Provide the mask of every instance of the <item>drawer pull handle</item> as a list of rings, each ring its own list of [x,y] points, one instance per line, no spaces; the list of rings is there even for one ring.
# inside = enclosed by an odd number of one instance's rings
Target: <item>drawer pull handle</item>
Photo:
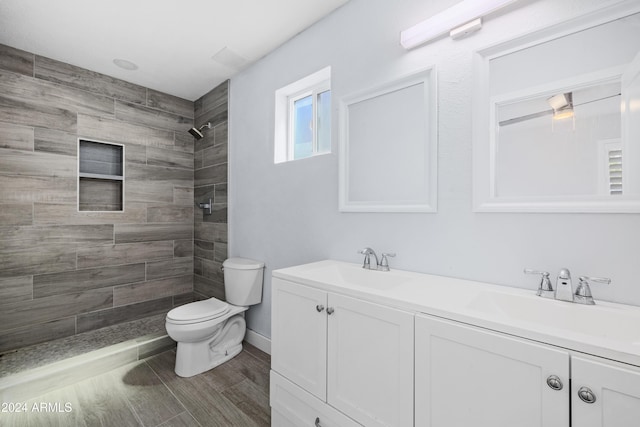
[[[327,314],[330,315],[334,313],[334,308],[330,307],[328,308],[327,309]]]
[[[315,420],[315,427],[322,427],[320,423],[320,420],[318,416]]]
[[[583,402],[590,404],[594,403],[596,401],[596,397],[592,390],[590,388],[586,387],[581,387],[578,391],[578,395]]]
[[[316,309],[318,312],[322,312],[324,310],[324,306],[322,305],[316,305]]]
[[[563,384],[561,380],[558,376],[554,375],[552,375],[548,377],[546,381],[548,386],[552,389],[555,390],[562,390],[563,386]]]

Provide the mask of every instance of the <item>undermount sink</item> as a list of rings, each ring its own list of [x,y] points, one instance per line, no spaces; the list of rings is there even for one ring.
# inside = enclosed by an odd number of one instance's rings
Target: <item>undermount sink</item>
[[[590,306],[550,299],[541,298],[534,295],[522,295],[493,292],[484,292],[479,294],[467,304],[467,308],[476,312],[498,317],[508,322],[524,322],[534,325],[539,325],[572,333],[597,337],[609,340],[622,341],[640,346],[640,331],[637,327],[640,323],[640,310],[629,309],[622,305],[602,302],[597,302],[595,306]]]

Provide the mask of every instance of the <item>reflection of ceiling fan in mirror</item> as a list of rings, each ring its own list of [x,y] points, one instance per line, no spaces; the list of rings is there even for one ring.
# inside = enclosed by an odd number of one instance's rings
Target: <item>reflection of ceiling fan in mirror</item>
[[[503,120],[498,123],[499,126],[505,126],[533,119],[550,115],[553,116],[554,121],[574,117],[575,111],[575,107],[577,107],[593,103],[621,96],[621,92],[617,91],[618,92],[596,98],[584,100],[579,103],[574,103],[573,98],[573,92],[560,93],[547,98],[547,102],[551,108],[547,110],[540,111]]]

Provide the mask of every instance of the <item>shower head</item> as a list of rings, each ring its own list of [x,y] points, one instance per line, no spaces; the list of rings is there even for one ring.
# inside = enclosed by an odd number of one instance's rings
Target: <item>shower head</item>
[[[211,124],[212,123],[208,122],[207,123],[203,125],[198,128],[194,127],[190,129],[188,131],[192,136],[196,138],[196,140],[202,139],[205,135],[201,131],[205,128],[209,129],[211,128]]]

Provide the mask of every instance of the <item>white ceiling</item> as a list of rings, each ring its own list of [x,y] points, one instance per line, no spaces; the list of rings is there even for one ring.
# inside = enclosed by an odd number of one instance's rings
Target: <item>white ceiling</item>
[[[195,100],[252,62],[262,57],[349,0],[66,0],[0,0],[0,43],[108,75],[190,100]],[[129,60],[139,66],[135,71],[122,70],[112,62],[115,58]]]

